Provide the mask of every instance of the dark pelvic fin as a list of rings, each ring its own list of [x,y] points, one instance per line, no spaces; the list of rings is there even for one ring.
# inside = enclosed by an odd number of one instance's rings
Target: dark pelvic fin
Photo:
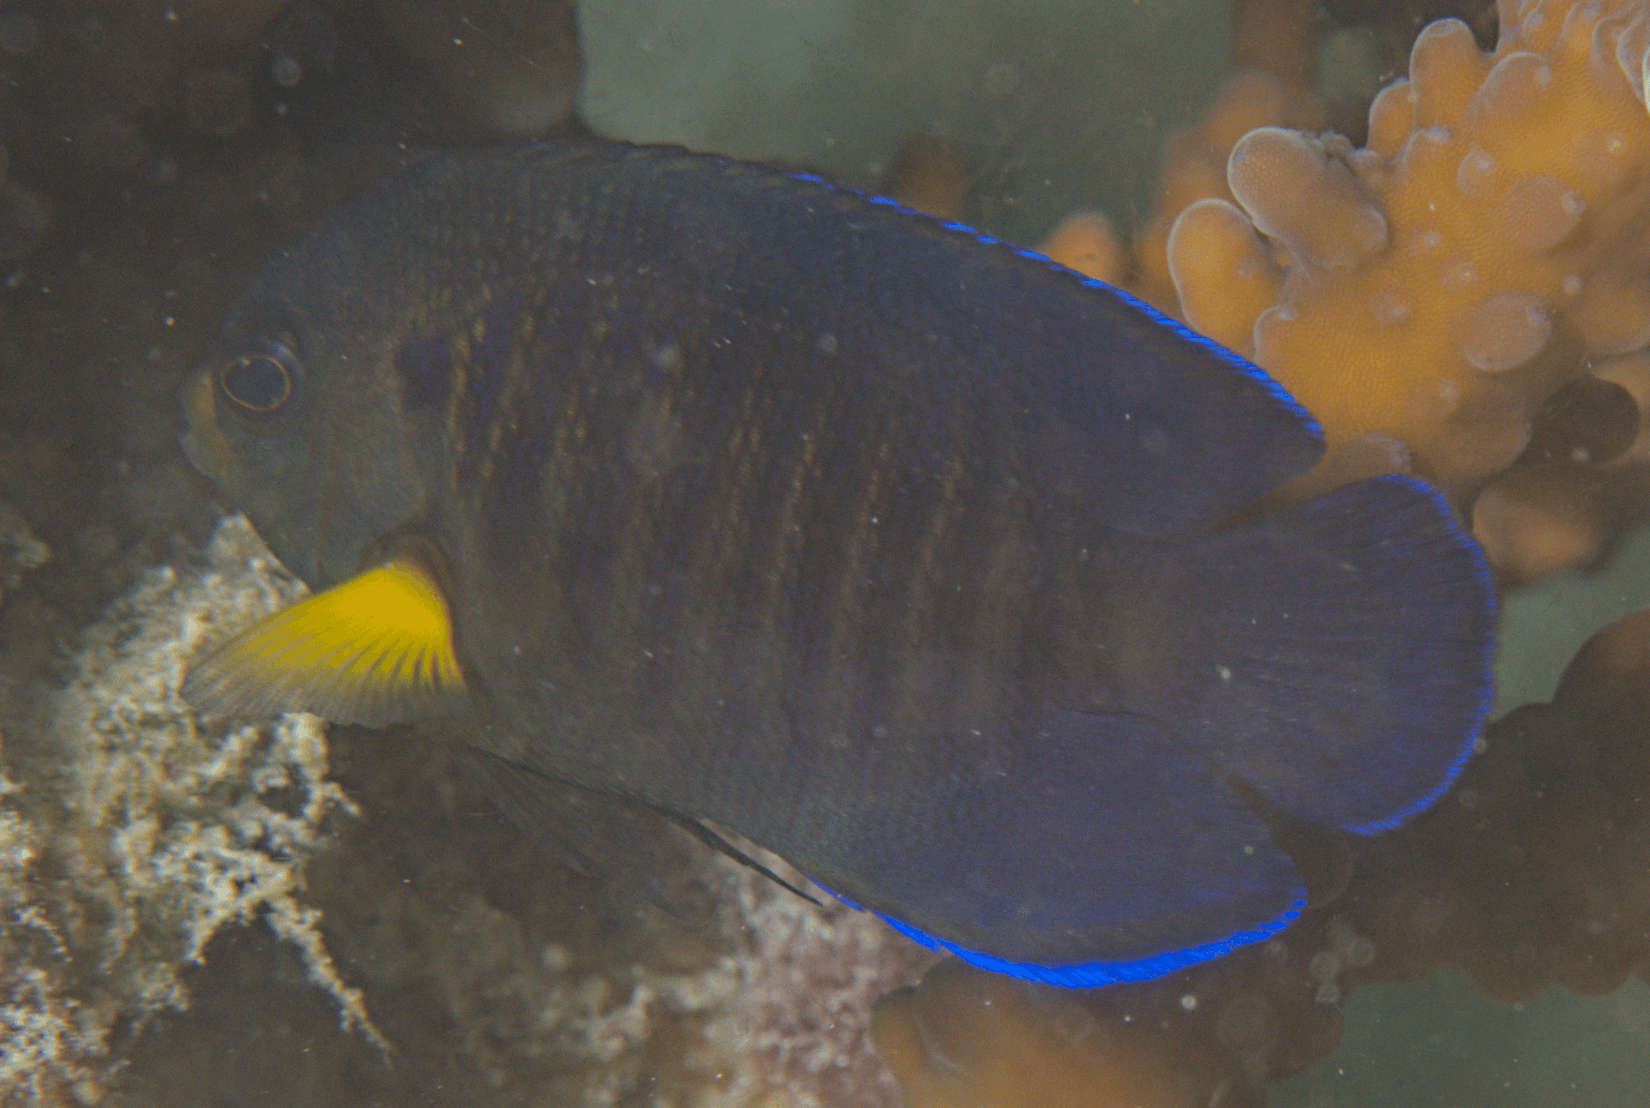
[[[1387,829],[1430,804],[1449,786],[1474,747],[1490,702],[1495,598],[1483,557],[1436,490],[1409,478],[1387,477],[1355,484],[1260,522],[1167,551],[1164,570],[1177,575],[1188,611],[1187,650],[1172,688],[1143,709],[1176,721],[1207,758],[1251,782],[1261,793],[1302,819],[1364,833]]]
[[[905,767],[933,784],[920,811],[904,807],[862,820],[840,855],[855,859],[852,871],[811,865],[818,881],[880,914],[906,935],[992,970],[1065,986],[1092,986],[1159,976],[1273,935],[1298,913],[1306,898],[1302,877],[1260,818],[1197,751],[1155,721],[1140,716],[1054,713],[1037,729],[1004,743],[1002,764],[980,771],[968,753],[947,760],[944,740],[924,744],[923,767]]]
[[[686,843],[678,841],[680,820],[638,802],[610,794],[591,791],[530,770],[477,747],[455,742],[456,759],[501,812],[533,841],[557,855],[569,868],[582,875],[606,883],[684,923],[699,923],[703,907],[673,894],[667,876],[679,872]]]
[[[703,821],[686,817],[673,817],[680,826],[709,847],[744,865],[792,893],[817,906],[822,906],[817,898],[781,876],[737,846],[721,833]]]

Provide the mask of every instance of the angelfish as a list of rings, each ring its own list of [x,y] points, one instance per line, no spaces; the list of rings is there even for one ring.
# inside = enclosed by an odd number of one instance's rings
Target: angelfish
[[[1321,456],[1321,435],[1308,414],[1257,368],[1118,291],[991,238],[804,175],[671,149],[580,143],[437,155],[364,194],[272,261],[232,308],[219,344],[187,391],[187,451],[316,594],[233,639],[192,669],[184,693],[197,707],[241,715],[300,710],[372,726],[439,715],[522,775],[610,793],[762,843],[835,895],[987,968],[1071,986],[1152,977],[1275,933],[1303,906],[1303,878],[1277,830],[1280,819],[1365,835],[1394,826],[1441,795],[1470,752],[1487,706],[1494,598],[1482,558],[1435,490],[1409,477],[1371,479],[1257,522],[1232,524],[1236,512]]]

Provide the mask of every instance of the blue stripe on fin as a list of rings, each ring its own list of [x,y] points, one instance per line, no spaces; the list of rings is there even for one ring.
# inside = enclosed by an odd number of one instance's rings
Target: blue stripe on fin
[[[1203,945],[1129,961],[1113,962],[1106,961],[1050,966],[1006,960],[928,935],[884,913],[875,913],[897,931],[924,946],[945,951],[990,971],[1061,987],[1076,988],[1100,987],[1125,982],[1151,980],[1230,953],[1240,947],[1265,940],[1283,930],[1307,906],[1304,894],[1289,909],[1275,920]]]
[[[873,910],[904,934],[993,970],[1064,986],[1087,986],[1156,977],[1275,934],[1300,912],[1306,897],[1303,878],[1257,814],[1195,750],[1154,721],[1140,716],[1054,712],[1038,727],[1011,736],[892,743],[861,772],[896,787],[852,818],[833,812],[816,828],[805,815],[781,852],[841,900]]]
[[[1078,274],[1082,280],[1105,290],[1143,314],[1191,342],[1200,346],[1267,389],[1278,403],[1296,413],[1311,435],[1321,440],[1323,436],[1322,427],[1313,415],[1303,406],[1274,378],[1262,368],[1228,348],[1167,315],[1121,288]]]

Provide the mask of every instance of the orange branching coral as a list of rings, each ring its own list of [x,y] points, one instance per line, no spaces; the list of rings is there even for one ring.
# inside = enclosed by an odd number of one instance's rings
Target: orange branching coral
[[[1553,704],[1525,706],[1489,727],[1484,750],[1441,802],[1403,828],[1371,840],[1320,841],[1303,858],[1313,876],[1313,906],[1275,939],[1155,981],[1078,992],[996,977],[953,961],[940,964],[917,987],[892,994],[880,1004],[872,1034],[913,1108],[1031,1108],[1038,1105],[1162,1108],[1242,1107],[1265,1104],[1265,1082],[1297,1071],[1334,1050],[1341,1033],[1341,1005],[1350,990],[1364,983],[1413,981],[1449,964],[1459,967],[1487,994],[1504,1002],[1527,1000],[1555,983],[1589,995],[1612,991],[1650,961],[1650,819],[1642,799],[1650,785],[1650,609],[1629,617],[1596,636],[1572,662]]]
[[[1102,228],[1093,213],[1078,213],[1061,224],[1039,248],[1052,259],[1095,278],[1121,285],[1163,311],[1179,315],[1179,305],[1167,262],[1166,245],[1175,216],[1196,201],[1212,197],[1230,200],[1225,167],[1230,151],[1243,134],[1267,125],[1307,128],[1321,127],[1327,117],[1321,101],[1311,92],[1261,69],[1239,72],[1226,82],[1201,120],[1171,136],[1165,150],[1160,171],[1158,213],[1133,246],[1132,266],[1126,265],[1107,228]]]
[[[1444,19],[1425,28],[1414,45],[1409,78],[1384,89],[1371,108],[1369,147],[1355,150],[1345,139],[1264,127],[1239,139],[1225,168],[1235,203],[1207,198],[1180,211],[1169,240],[1169,263],[1187,322],[1251,354],[1321,420],[1332,451],[1375,435],[1377,447],[1355,466],[1333,464],[1309,484],[1319,488],[1364,470],[1397,467],[1408,453],[1414,469],[1465,497],[1519,456],[1529,437],[1531,416],[1548,396],[1583,372],[1586,358],[1634,351],[1650,339],[1650,123],[1643,96],[1645,47],[1650,14],[1642,0],[1500,0],[1501,40],[1493,55],[1480,52],[1466,24]]]

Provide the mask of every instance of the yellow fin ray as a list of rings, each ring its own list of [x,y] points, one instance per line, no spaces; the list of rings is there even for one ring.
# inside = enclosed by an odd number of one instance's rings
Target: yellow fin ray
[[[452,627],[445,600],[429,575],[410,561],[392,561],[309,597],[240,633],[191,669],[182,688],[183,697],[197,709],[251,717],[296,711],[312,712],[334,722],[381,726],[450,710],[467,691],[452,643]]]

